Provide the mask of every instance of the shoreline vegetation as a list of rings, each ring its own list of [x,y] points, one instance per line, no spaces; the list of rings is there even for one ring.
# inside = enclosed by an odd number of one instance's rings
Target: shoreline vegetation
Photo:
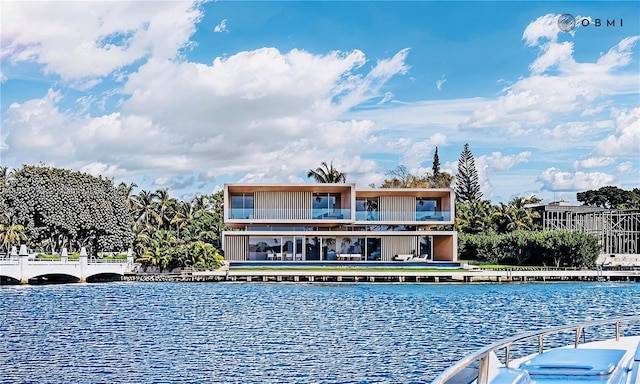
[[[72,261],[83,246],[92,258],[100,258],[101,253],[132,249],[135,261],[145,268],[155,268],[160,272],[177,269],[212,270],[223,266],[222,232],[228,229],[224,221],[224,197],[222,192],[197,196],[190,202],[171,197],[167,189],[134,192],[135,184],[116,184],[114,180],[75,171],[44,166],[23,165],[20,169],[13,170],[0,166],[0,229],[3,240],[1,246],[5,257],[9,257],[11,248],[23,244],[41,255],[38,260],[47,260],[45,254],[55,254],[65,247]],[[538,213],[526,207],[543,202],[537,197],[515,197],[508,203],[493,204],[487,200],[482,200],[474,173],[473,156],[466,144],[457,169],[463,177],[457,177],[455,187],[457,199],[455,225],[433,228],[447,230],[455,229],[458,233],[459,258],[481,263],[505,264],[589,268],[594,268],[602,246],[594,235],[576,232],[542,230]],[[432,174],[413,175],[403,165],[386,173],[389,177],[378,188],[412,188],[453,187],[451,178],[440,171],[436,150]],[[606,208],[633,209],[640,207],[640,188],[627,191],[614,187],[604,187],[599,190],[579,193],[578,200],[584,204]],[[346,180],[346,175],[322,163],[338,182]]]

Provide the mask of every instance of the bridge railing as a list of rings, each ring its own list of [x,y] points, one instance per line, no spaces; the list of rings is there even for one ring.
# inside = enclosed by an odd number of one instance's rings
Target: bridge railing
[[[114,264],[126,264],[128,261],[125,259],[89,259],[87,264],[101,264],[105,263]]]

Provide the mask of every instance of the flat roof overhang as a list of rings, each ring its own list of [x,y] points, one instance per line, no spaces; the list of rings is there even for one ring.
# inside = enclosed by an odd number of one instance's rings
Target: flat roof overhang
[[[424,197],[440,197],[452,195],[452,190],[447,188],[432,188],[434,189],[426,188],[377,188],[379,189],[356,190],[356,197],[369,197],[392,196],[401,196]]]
[[[355,189],[355,184],[351,183],[345,183],[303,184],[246,184],[225,184],[225,188],[231,193],[248,193],[260,191],[277,192],[306,191],[323,193],[349,192]]]

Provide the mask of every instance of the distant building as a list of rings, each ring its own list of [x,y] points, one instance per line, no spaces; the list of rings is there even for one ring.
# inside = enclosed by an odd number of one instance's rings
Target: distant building
[[[640,210],[618,210],[587,206],[571,206],[566,202],[555,202],[549,204],[529,207],[539,212],[542,227],[546,230],[566,230],[579,231],[596,235],[600,240],[602,247],[602,254],[611,257],[617,257],[623,260],[638,260],[640,245]],[[636,257],[627,259],[626,255]]]
[[[398,255],[412,255],[414,259],[428,261],[457,261],[457,235],[455,231],[435,231],[434,226],[454,223],[454,192],[450,189],[378,189],[356,190],[355,184],[227,184],[224,188],[224,222],[232,230],[223,232],[223,247],[226,261],[359,261],[363,262],[392,261]]]

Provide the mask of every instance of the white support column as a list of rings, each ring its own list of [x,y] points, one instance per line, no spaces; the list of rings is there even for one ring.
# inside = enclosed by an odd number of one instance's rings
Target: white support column
[[[129,248],[127,252],[127,272],[132,272],[134,267],[134,262],[133,253],[131,248]]]
[[[62,248],[61,255],[61,262],[66,264],[68,261],[68,251],[66,247],[64,248]]]
[[[86,271],[88,268],[88,257],[87,252],[85,247],[81,247],[80,256],[79,254],[80,268],[80,282],[82,283],[86,282]]]
[[[28,284],[27,269],[28,271],[28,253],[27,248],[25,244],[24,244],[20,246],[19,260],[20,274],[20,283],[23,284]]]

